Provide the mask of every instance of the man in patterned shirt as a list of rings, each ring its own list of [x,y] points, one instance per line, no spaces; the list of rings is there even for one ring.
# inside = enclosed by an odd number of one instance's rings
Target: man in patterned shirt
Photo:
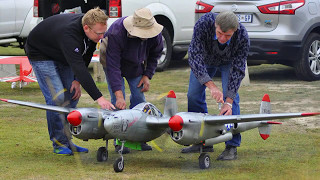
[[[250,42],[247,32],[244,26],[238,22],[238,19],[234,13],[230,11],[225,11],[217,15],[213,13],[208,13],[202,16],[197,22],[194,28],[193,37],[189,49],[189,64],[191,69],[188,93],[188,111],[206,113],[208,112],[207,108],[205,90],[208,86],[212,98],[217,102],[223,104],[218,115],[239,115],[240,113],[238,90],[241,82],[245,75],[246,61],[248,55]],[[239,147],[241,142],[241,135],[236,133],[231,140],[226,142],[226,148],[218,158],[218,160],[232,160],[237,159],[237,147]],[[219,68],[221,75],[223,93],[212,80]],[[182,153],[199,152],[202,145],[198,144],[182,149]],[[213,152],[213,146],[203,146],[203,152]]]

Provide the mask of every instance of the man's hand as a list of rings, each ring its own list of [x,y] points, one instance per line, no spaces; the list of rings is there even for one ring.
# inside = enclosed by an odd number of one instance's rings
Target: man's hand
[[[228,97],[227,96],[226,100],[221,109],[219,115],[232,115],[232,109],[233,99],[232,99]]]
[[[223,97],[223,93],[220,90],[213,82],[214,81],[209,81],[206,83],[204,84],[209,88],[210,92],[212,98],[216,100],[217,103],[224,103]]]
[[[117,108],[123,110],[121,109],[126,109],[126,104],[125,100],[123,96],[123,92],[120,90],[119,90],[115,92],[116,100],[116,106]]]
[[[70,94],[71,93],[74,91],[75,91],[73,96],[72,99],[75,100],[79,99],[81,96],[81,90],[80,83],[78,81],[74,80],[72,83],[70,90]]]
[[[231,106],[230,106],[227,104],[223,104],[223,105],[220,111],[219,115],[232,115],[232,110]]]
[[[116,106],[117,108],[122,110],[125,109],[126,109],[126,103],[124,99],[122,98],[117,99],[119,98],[117,98],[116,102]]]
[[[149,78],[147,76],[143,75],[137,87],[139,87],[143,86],[143,89],[142,87],[141,92],[147,92],[149,89],[150,85]]]
[[[102,95],[101,97],[96,100],[100,106],[102,110],[103,109],[109,109],[110,110],[115,109],[114,105],[103,97]]]

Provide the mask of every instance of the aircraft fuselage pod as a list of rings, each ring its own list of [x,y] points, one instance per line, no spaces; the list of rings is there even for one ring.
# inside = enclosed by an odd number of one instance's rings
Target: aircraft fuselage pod
[[[125,110],[112,112],[105,120],[104,123],[104,127],[109,134],[113,136],[116,136],[118,139],[131,141],[136,142],[147,142],[156,138],[160,136],[164,133],[167,128],[150,128],[147,123],[146,120],[152,118],[158,118],[158,117],[146,114],[139,110],[132,109],[130,110]]]

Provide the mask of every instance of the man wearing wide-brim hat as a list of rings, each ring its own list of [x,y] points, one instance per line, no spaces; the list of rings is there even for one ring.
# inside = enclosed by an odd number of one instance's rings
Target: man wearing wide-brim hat
[[[150,85],[149,81],[154,74],[157,66],[157,62],[161,55],[163,48],[162,36],[161,33],[163,26],[157,23],[150,10],[146,8],[142,8],[135,11],[133,15],[131,16],[120,18],[111,25],[105,35],[105,38],[102,42],[102,46],[106,47],[106,51],[104,69],[107,79],[108,87],[111,97],[111,101],[117,108],[122,109],[128,108],[125,101],[125,93],[124,78],[126,79],[129,85],[131,93],[130,98],[130,109],[142,102],[145,102],[144,92],[148,92]],[[151,146],[144,143],[142,145],[142,150],[152,150]]]

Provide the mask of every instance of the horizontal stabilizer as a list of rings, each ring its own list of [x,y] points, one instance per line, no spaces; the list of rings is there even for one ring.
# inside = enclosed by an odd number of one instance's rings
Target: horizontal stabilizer
[[[68,113],[70,112],[75,109],[70,108],[55,106],[40,104],[29,102],[20,101],[16,100],[0,99],[0,100],[8,103],[17,104],[19,105],[31,107],[41,109],[55,111],[57,112]]]

